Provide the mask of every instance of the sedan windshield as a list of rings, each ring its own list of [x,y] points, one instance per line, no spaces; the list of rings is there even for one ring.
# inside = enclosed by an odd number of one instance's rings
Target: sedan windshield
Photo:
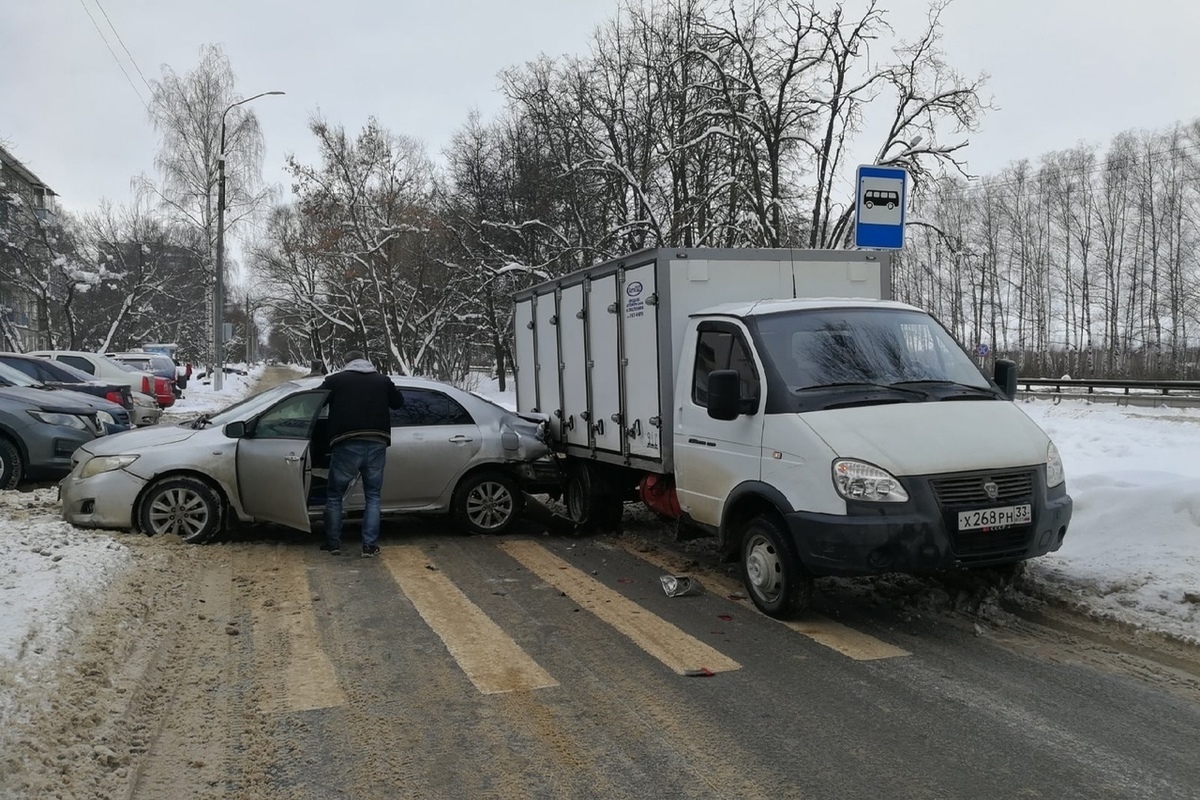
[[[236,421],[245,421],[283,397],[301,389],[295,383],[286,382],[249,397],[214,414],[204,416],[203,421],[216,425],[222,425]]]
[[[764,316],[756,320],[756,332],[764,355],[784,384],[793,392],[836,386],[890,388],[897,384],[905,385],[946,383],[986,390],[991,389],[988,381],[948,333],[930,316],[921,312],[890,308],[846,308],[794,311]]]

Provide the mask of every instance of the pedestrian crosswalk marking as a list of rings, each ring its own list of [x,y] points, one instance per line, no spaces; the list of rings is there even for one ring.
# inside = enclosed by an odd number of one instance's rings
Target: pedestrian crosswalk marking
[[[551,553],[535,542],[526,540],[510,540],[500,543],[500,548],[547,583],[565,594],[580,606],[616,629],[649,654],[680,675],[697,670],[705,670],[715,673],[740,669],[740,664],[637,604]]]
[[[878,660],[912,655],[907,651],[842,624],[809,610],[801,620],[775,620],[820,644],[855,660]],[[728,597],[735,596],[739,598],[733,601],[753,608],[753,603],[743,595],[745,590],[741,583],[716,573],[705,571],[702,582],[714,592]],[[619,546],[632,555],[657,567],[665,572],[672,573],[679,570],[679,563],[660,552],[640,550],[627,540],[619,540]]]
[[[268,557],[273,563],[272,594],[269,603],[253,609],[255,638],[261,643],[259,650],[273,659],[270,668],[260,671],[271,683],[261,695],[260,710],[264,713],[279,713],[307,711],[344,705],[346,698],[338,684],[333,664],[321,646],[312,602],[312,596],[303,561],[277,551]]]
[[[427,569],[429,561],[424,551],[414,545],[384,549],[382,560],[423,619],[440,638],[466,675],[482,694],[491,694],[554,687],[559,683],[542,668],[513,640],[440,571]]]

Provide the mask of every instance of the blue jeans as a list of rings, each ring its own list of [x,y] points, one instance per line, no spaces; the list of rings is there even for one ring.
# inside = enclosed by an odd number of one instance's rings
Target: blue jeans
[[[334,445],[332,449],[324,514],[325,537],[326,543],[332,546],[340,546],[343,520],[343,497],[355,475],[361,475],[365,501],[365,506],[362,524],[362,545],[366,547],[377,544],[380,527],[380,505],[387,446],[383,441],[361,438],[345,440]]]

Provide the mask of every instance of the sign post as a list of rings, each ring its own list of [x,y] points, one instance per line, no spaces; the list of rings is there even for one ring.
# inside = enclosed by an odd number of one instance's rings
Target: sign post
[[[855,246],[862,249],[903,249],[907,199],[907,172],[903,168],[859,165],[856,176],[856,203]]]

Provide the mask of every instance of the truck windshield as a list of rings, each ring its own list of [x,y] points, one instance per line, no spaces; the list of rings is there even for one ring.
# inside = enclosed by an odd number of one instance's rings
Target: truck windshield
[[[990,391],[989,382],[948,333],[930,316],[922,312],[891,308],[828,308],[785,312],[757,317],[754,325],[761,352],[781,381],[793,392],[832,386],[859,386],[890,387],[896,384],[904,385],[946,383]]]

